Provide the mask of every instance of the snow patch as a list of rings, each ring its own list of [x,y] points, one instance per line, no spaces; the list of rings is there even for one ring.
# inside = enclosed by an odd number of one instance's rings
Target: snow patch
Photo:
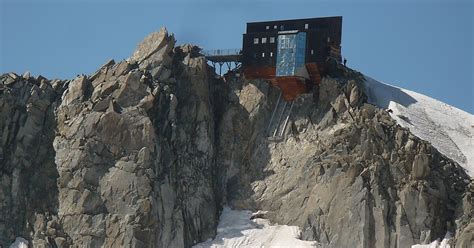
[[[11,248],[28,248],[28,241],[25,239],[21,237],[18,237],[14,240],[16,241],[9,246]]]
[[[471,177],[474,177],[474,116],[466,112],[434,99],[418,93],[379,82],[365,75],[365,86],[369,103],[379,106],[379,107],[392,110],[390,114],[397,122],[401,126],[407,128],[416,136],[431,143],[439,152],[452,159],[464,168]]]
[[[298,227],[294,226],[280,225],[272,225],[268,220],[260,218],[250,218],[260,216],[260,213],[252,215],[252,211],[233,210],[228,207],[225,207],[220,217],[220,220],[217,229],[217,234],[215,238],[202,243],[197,244],[192,247],[199,248],[206,248],[210,247],[214,248],[225,247],[296,247],[320,247],[316,241],[306,241],[300,240],[301,232]]]
[[[449,248],[451,247],[448,242],[449,242],[449,239],[443,239],[440,243],[438,240],[431,242],[433,243],[422,245],[420,244],[416,245],[412,245],[411,248]]]

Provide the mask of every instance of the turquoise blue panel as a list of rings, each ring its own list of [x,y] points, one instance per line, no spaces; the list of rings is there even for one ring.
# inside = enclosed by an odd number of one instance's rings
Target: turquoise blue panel
[[[295,43],[296,34],[287,34],[285,35],[279,35],[277,41],[277,51],[276,72],[276,76],[290,76],[294,74],[295,67],[295,63],[296,41]]]
[[[298,67],[304,66],[305,62],[305,53],[306,37],[306,33],[302,32],[295,34],[282,34],[278,36],[277,45],[277,51],[276,72],[276,76],[294,76]]]
[[[305,65],[306,38],[306,33],[302,32],[301,32],[296,35],[296,43],[295,62],[295,70]]]

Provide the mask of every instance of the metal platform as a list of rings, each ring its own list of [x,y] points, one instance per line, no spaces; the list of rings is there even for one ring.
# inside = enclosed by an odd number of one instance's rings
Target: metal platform
[[[202,53],[206,58],[208,60],[215,63],[236,62],[241,62],[241,49],[219,49],[215,50],[206,50],[202,51]]]
[[[222,68],[225,64],[227,66],[228,70],[233,70],[231,69],[236,68],[240,65],[241,61],[242,54],[241,49],[218,49],[216,50],[206,50],[202,51],[202,53],[215,69],[217,69],[216,65],[219,65],[219,75],[222,75]]]

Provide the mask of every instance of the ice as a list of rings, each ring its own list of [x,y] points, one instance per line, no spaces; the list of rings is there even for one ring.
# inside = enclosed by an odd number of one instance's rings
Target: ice
[[[25,239],[21,237],[17,237],[15,240],[15,242],[10,245],[10,248],[28,248],[28,241]]]
[[[389,109],[393,112],[389,113],[401,126],[409,128],[412,133],[418,137],[431,143],[441,153],[457,162],[464,168],[471,177],[474,177],[474,116],[466,112],[434,99],[418,93],[379,82],[365,75],[365,86],[369,102],[382,108]]]

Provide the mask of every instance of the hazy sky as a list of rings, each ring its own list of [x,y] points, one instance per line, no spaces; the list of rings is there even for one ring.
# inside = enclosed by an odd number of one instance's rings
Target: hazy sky
[[[246,22],[339,15],[343,15],[343,56],[347,57],[349,66],[381,81],[428,95],[474,114],[474,76],[473,67],[474,5],[472,0],[420,1],[413,0],[345,1],[285,1],[239,0],[152,1],[72,0],[54,1],[0,0],[0,73],[12,71],[22,73],[27,70],[34,75],[40,74],[49,78],[71,78],[80,73],[90,74],[111,57],[117,61],[129,57],[140,40],[149,33],[165,26],[174,33],[179,44],[194,43],[206,49],[229,48],[240,48]]]

